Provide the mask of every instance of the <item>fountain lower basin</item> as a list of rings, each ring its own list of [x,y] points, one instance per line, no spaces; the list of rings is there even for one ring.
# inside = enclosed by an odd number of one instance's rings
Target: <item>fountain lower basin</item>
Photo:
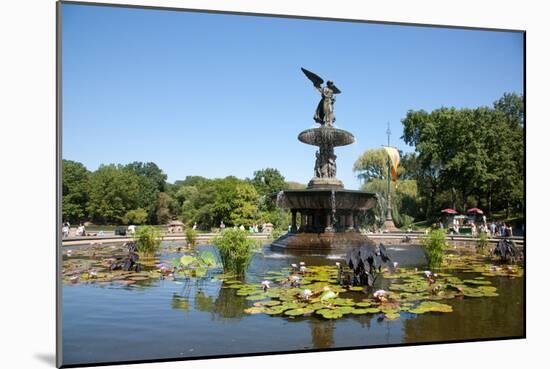
[[[377,199],[376,194],[370,192],[354,190],[318,188],[312,188],[301,190],[286,190],[272,195],[272,199],[276,201],[277,207],[290,210],[292,214],[291,231],[273,242],[271,246],[293,249],[344,249],[350,247],[360,246],[370,242],[367,237],[359,232],[359,219],[364,212],[376,205]]]

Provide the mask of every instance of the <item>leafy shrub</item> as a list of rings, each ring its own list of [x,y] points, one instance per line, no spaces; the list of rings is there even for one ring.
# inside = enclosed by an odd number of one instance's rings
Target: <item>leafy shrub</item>
[[[196,245],[198,232],[192,228],[187,228],[185,232],[186,242],[187,240],[187,245],[192,246]]]
[[[137,228],[134,238],[137,246],[137,251],[146,255],[153,255],[159,250],[162,239],[162,234],[159,230],[152,226],[141,226]]]
[[[427,260],[430,268],[438,268],[441,264],[443,260],[444,248],[446,247],[446,243],[445,234],[443,230],[439,229],[434,229],[426,236],[422,239],[422,243]]]
[[[476,249],[479,253],[483,253],[488,243],[488,238],[487,233],[483,232],[481,232],[477,241],[476,245]]]
[[[136,208],[138,209],[131,210],[126,213],[122,220],[126,224],[136,224],[138,225],[143,224],[147,221],[148,215],[147,211],[146,210],[141,208]]]
[[[256,245],[255,241],[249,238],[247,232],[231,228],[226,230],[214,238],[213,243],[218,249],[223,267],[226,273],[233,273],[239,276],[243,276],[251,260]]]

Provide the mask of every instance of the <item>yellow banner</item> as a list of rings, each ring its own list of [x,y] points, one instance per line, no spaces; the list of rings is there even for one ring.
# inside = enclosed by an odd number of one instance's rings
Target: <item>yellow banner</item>
[[[391,163],[391,173],[393,181],[397,181],[397,169],[399,164],[400,158],[399,153],[397,149],[392,147],[384,146],[384,148],[390,159]]]

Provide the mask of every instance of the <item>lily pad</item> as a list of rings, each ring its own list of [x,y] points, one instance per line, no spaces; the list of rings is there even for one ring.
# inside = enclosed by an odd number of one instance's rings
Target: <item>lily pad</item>
[[[355,303],[355,306],[358,307],[363,308],[368,307],[373,305],[373,303],[369,301],[363,301]]]
[[[253,304],[253,305],[258,307],[260,306],[264,306],[273,307],[271,306],[281,305],[281,302],[277,300],[270,300],[266,301],[258,301]]]
[[[429,312],[437,312],[448,313],[453,311],[452,306],[444,304],[431,301],[424,301],[414,308],[409,310],[412,313],[417,314],[421,314]]]
[[[321,301],[324,301],[336,298],[338,296],[332,291],[325,291],[321,296]]]
[[[188,266],[194,262],[196,260],[195,257],[188,255],[183,255],[179,260],[180,263],[184,266]]]
[[[313,309],[303,308],[299,308],[297,309],[293,309],[285,311],[284,314],[289,316],[293,316],[308,315],[314,312],[314,310]]]
[[[321,310],[316,310],[315,313],[321,315],[323,318],[328,319],[337,319],[342,317],[343,315],[343,313],[338,310],[330,309],[319,309]]]
[[[265,308],[264,312],[269,315],[275,315],[282,314],[285,310],[284,306],[278,305],[279,306],[267,307]]]
[[[266,294],[262,293],[260,294],[254,294],[246,297],[246,300],[253,301],[263,300],[269,297]]]
[[[464,280],[463,283],[474,285],[490,285],[491,283],[490,281],[484,280],[468,279],[470,280]]]
[[[371,314],[379,313],[381,310],[379,308],[373,307],[369,307],[364,309],[366,313]]]
[[[385,313],[384,317],[389,320],[394,320],[400,317],[400,314],[397,312],[387,312],[389,313]]]
[[[251,308],[244,309],[244,313],[249,314],[255,314],[264,313],[266,309],[263,307],[249,307]]]

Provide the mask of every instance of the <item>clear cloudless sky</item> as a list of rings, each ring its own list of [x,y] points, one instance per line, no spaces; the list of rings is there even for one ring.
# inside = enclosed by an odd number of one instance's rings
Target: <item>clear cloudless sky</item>
[[[360,184],[352,171],[353,163],[365,149],[377,148],[387,142],[386,130],[388,121],[392,131],[391,144],[406,152],[413,150],[403,142],[401,121],[408,110],[432,110],[443,106],[466,107],[489,106],[506,92],[523,93],[523,37],[522,33],[295,19],[63,4],[62,27],[63,158],[81,162],[92,171],[101,164],[116,163],[126,164],[133,161],[154,162],[174,181],[189,175],[252,177],[254,170],[270,167],[278,168],[287,180],[307,183],[313,175],[315,147],[299,143],[297,133],[315,126],[312,118],[320,96],[300,70],[302,66],[334,82],[342,91],[335,104],[336,126],[354,133],[357,143],[336,149],[339,179],[343,180],[347,188],[356,189]]]

